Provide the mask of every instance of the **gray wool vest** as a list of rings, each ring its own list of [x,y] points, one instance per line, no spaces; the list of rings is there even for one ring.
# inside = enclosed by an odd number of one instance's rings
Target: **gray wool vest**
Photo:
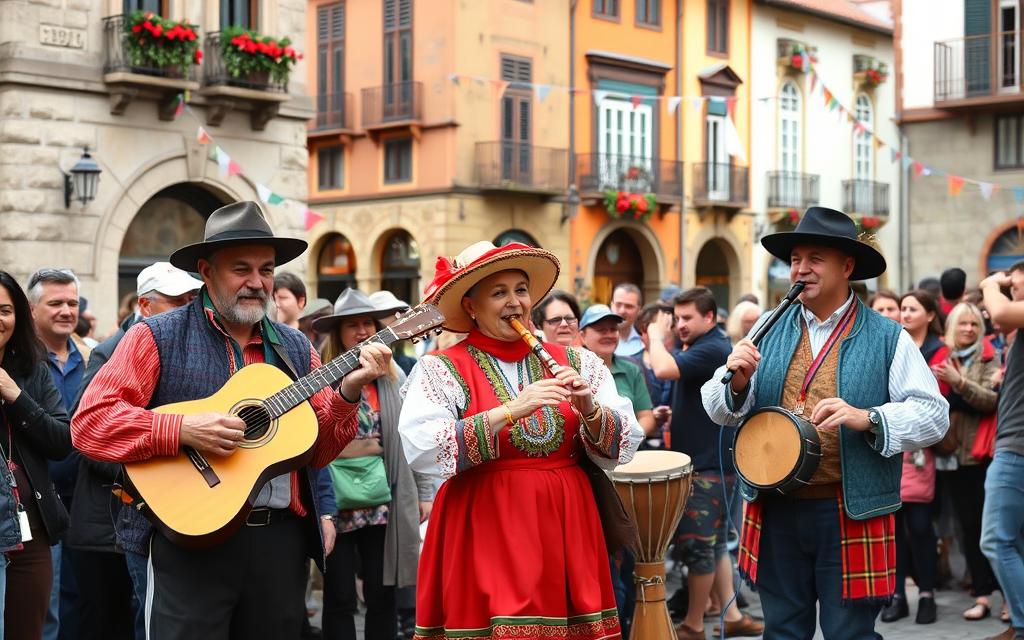
[[[883,405],[889,401],[888,384],[890,370],[901,330],[900,325],[877,314],[855,299],[858,309],[853,328],[839,346],[839,361],[836,384],[838,396],[854,407],[866,409]],[[882,432],[877,443],[872,435],[842,426],[839,439],[844,506],[849,518],[861,520],[890,513],[899,508],[902,465],[902,454],[887,458],[880,455]],[[793,304],[759,346],[763,358],[759,366],[754,409],[780,405],[786,372],[799,344],[802,325],[802,306]],[[758,494],[754,488],[741,482],[741,492],[747,500],[754,500]]]

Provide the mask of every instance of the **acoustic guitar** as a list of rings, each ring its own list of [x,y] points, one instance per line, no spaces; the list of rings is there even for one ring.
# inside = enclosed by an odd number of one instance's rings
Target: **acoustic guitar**
[[[433,330],[439,333],[444,317],[434,306],[423,304],[404,313],[392,324],[359,345],[295,381],[276,366],[260,363],[245,366],[232,375],[220,390],[207,398],[164,405],[153,410],[158,413],[191,415],[216,412],[237,416],[245,422],[244,438],[230,456],[209,459],[194,448],[184,447],[181,454],[173,457],[160,457],[124,465],[133,506],[147,516],[168,539],[184,547],[205,548],[221,542],[235,532],[244,522],[263,485],[276,476],[298,469],[309,462],[319,433],[318,420],[308,399],[324,388],[337,382],[358,366],[359,347],[372,342],[387,345],[403,339],[415,339]]]

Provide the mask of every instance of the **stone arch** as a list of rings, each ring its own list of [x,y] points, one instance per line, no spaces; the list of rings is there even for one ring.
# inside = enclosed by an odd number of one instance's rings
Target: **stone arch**
[[[728,303],[729,309],[735,304],[735,300],[744,292],[740,290],[745,284],[750,282],[750,275],[746,270],[750,267],[740,257],[744,252],[744,245],[729,228],[722,228],[716,229],[711,226],[705,226],[687,245],[692,248],[686,261],[687,271],[684,275],[684,282],[697,284],[697,265],[701,250],[710,242],[716,242],[718,247],[722,252],[729,269],[729,298]]]
[[[592,280],[595,272],[600,249],[611,234],[622,229],[637,246],[645,280],[637,285],[643,290],[645,302],[657,299],[662,285],[662,279],[665,272],[665,257],[658,238],[648,226],[620,220],[612,220],[598,231],[591,243],[587,260],[587,273]]]

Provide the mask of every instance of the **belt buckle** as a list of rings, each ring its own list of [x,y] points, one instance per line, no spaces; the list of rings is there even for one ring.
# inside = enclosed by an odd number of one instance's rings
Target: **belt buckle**
[[[246,526],[251,527],[263,527],[268,526],[271,522],[271,510],[268,508],[257,508],[250,511],[246,518]]]

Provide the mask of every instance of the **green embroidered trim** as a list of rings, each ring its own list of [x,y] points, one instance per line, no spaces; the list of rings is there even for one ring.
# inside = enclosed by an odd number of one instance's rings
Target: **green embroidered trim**
[[[477,436],[477,446],[482,461],[485,462],[494,458],[493,451],[493,436],[486,418],[486,411],[473,417],[474,426]]]
[[[510,442],[519,450],[530,456],[544,456],[556,451],[561,445],[564,438],[564,417],[554,407],[543,407],[540,411],[515,422],[509,433]],[[499,402],[506,403],[512,400],[510,385],[494,360],[490,355],[472,346],[467,346],[467,351],[474,359],[483,372],[494,390]],[[531,353],[526,358],[525,384],[544,378],[544,369],[538,357]]]
[[[517,638],[530,637],[537,637],[530,631],[543,632],[543,637],[568,637],[572,636],[589,637],[584,627],[599,624],[607,628],[612,625],[617,626],[619,623],[616,609],[608,609],[597,612],[569,617],[524,616],[498,616],[491,619],[491,626],[480,628],[448,629],[441,627],[415,627],[414,638],[449,638],[456,639],[507,637]]]
[[[577,373],[581,374],[582,361],[578,352],[573,347],[567,347],[566,349],[568,362],[571,367],[576,370]]]
[[[459,408],[460,412],[459,419],[462,419],[470,405],[470,391],[468,386],[455,366],[451,359],[444,355],[437,355],[438,360],[443,363],[461,387],[464,395],[465,405]]]

